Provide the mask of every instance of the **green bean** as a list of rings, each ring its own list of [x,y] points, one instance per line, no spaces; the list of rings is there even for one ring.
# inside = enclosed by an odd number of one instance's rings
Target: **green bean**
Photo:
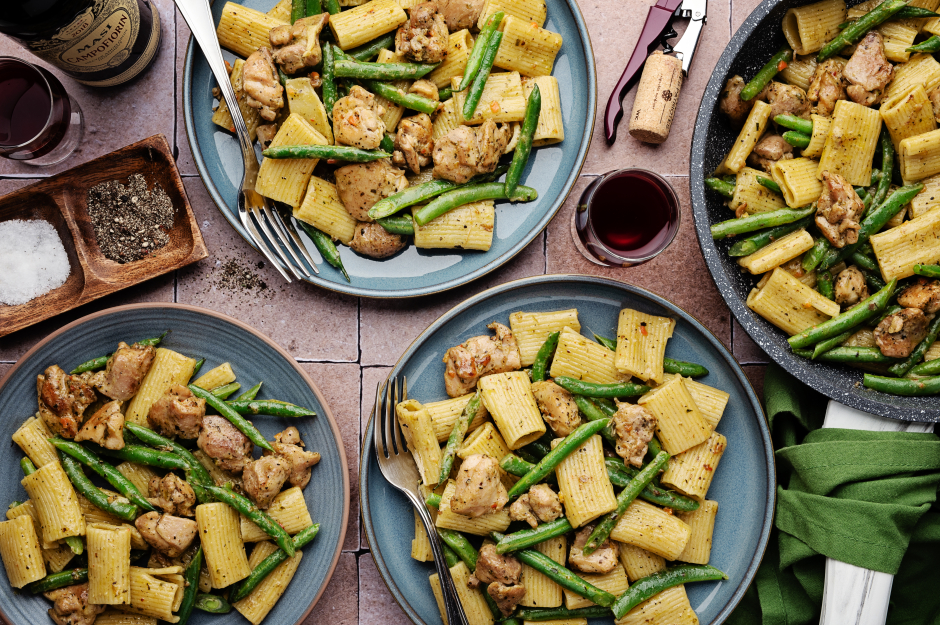
[[[612,616],[611,609],[600,606],[592,606],[584,608],[568,609],[563,607],[553,608],[536,608],[526,607],[518,609],[516,613],[516,618],[525,621],[565,620],[591,618],[607,618]]]
[[[917,365],[910,370],[907,375],[910,377],[926,377],[940,375],[940,359],[935,359]]]
[[[274,451],[270,444],[258,430],[227,403],[220,400],[207,391],[193,385],[189,385],[190,391],[198,397],[205,399],[206,403],[218,412],[255,444],[269,451]]]
[[[275,159],[326,159],[360,163],[373,161],[390,157],[390,153],[380,150],[365,150],[348,146],[332,145],[306,144],[308,145],[282,145],[265,149],[262,153],[265,157]]]
[[[601,336],[596,333],[592,333],[596,341],[603,346],[612,351],[616,351],[616,340],[608,338]]]
[[[227,488],[216,486],[210,482],[208,483],[198,483],[190,484],[197,493],[202,489],[209,496],[230,506],[256,524],[263,531],[273,538],[276,544],[290,557],[294,556],[295,550],[290,535],[275,521],[265,512],[257,507],[251,500]]]
[[[236,412],[242,415],[266,415],[290,418],[310,416],[315,416],[316,412],[310,409],[277,400],[235,400],[226,402],[226,405]]]
[[[924,53],[931,54],[940,51],[940,37],[934,35],[919,44],[914,45],[906,49],[907,52]]]
[[[199,593],[196,597],[194,607],[202,611],[215,614],[225,614],[230,612],[232,607],[224,598],[218,595],[203,593]]]
[[[499,26],[505,15],[503,11],[498,11],[489,17],[487,21],[481,29],[479,34],[475,40],[466,64],[462,78],[457,90],[462,91],[469,87],[479,71],[489,39]]]
[[[556,331],[550,333],[541,347],[538,352],[532,366],[532,381],[537,382],[544,381],[546,377],[546,372],[549,361],[555,352],[560,334],[560,332]]]
[[[617,413],[618,408],[613,399],[607,398],[593,398],[589,400],[608,416],[612,416]]]
[[[455,421],[444,450],[440,464],[439,483],[445,483],[450,475],[455,455],[458,449],[463,443],[468,427],[479,411],[481,400],[481,395],[477,391],[465,406],[461,414]]]
[[[260,382],[255,385],[237,397],[237,400],[244,401],[250,401],[255,399],[260,390],[262,386],[263,382]]]
[[[200,358],[194,366],[193,371],[190,377],[191,380],[195,378],[207,360],[204,358]]]
[[[916,378],[898,378],[884,377],[871,374],[865,374],[863,383],[865,387],[875,390],[895,395],[908,396],[926,396],[940,394],[940,376],[936,376]]]
[[[541,440],[535,440],[524,447],[540,459],[544,458],[551,450],[550,444]]]
[[[240,383],[233,382],[211,390],[211,394],[220,399],[225,400],[241,388]]]
[[[840,334],[859,325],[879,313],[887,304],[893,295],[897,285],[897,279],[892,279],[887,286],[852,308],[836,317],[807,329],[789,338],[788,342],[792,348],[796,349],[808,346]]]
[[[43,593],[60,588],[77,584],[81,584],[88,581],[88,568],[76,568],[71,570],[54,573],[32,583],[26,589],[35,594]]]
[[[617,506],[615,510],[607,514],[595,527],[588,538],[583,550],[585,555],[590,555],[606,542],[611,532],[628,507],[639,495],[642,491],[666,466],[670,457],[667,452],[661,451],[654,457],[653,461],[644,467],[639,473],[619,494],[617,498]]]
[[[617,598],[616,602],[611,606],[616,619],[621,619],[633,608],[657,594],[667,589],[690,582],[703,581],[723,580],[728,579],[726,574],[714,567],[707,565],[679,565],[638,580],[632,584],[630,588]]]
[[[728,252],[731,257],[738,257],[748,255],[753,253],[782,237],[801,228],[809,226],[813,221],[813,216],[808,216],[795,222],[759,231],[754,234],[735,243]]]
[[[212,480],[211,476],[190,451],[178,443],[166,438],[147,428],[131,422],[125,422],[125,430],[129,431],[135,436],[148,445],[170,451],[183,459],[188,466],[188,471],[192,473],[194,481],[211,484]],[[202,498],[199,503],[207,503]]]
[[[940,278],[940,265],[926,265],[917,263],[913,269],[915,274],[918,275],[930,278]]]
[[[321,0],[306,0],[305,5],[305,16],[309,17],[318,15],[324,12],[322,7]]]
[[[536,83],[528,97],[521,131],[515,148],[511,165],[506,178],[506,196],[513,202],[517,201],[516,190],[523,171],[528,161],[531,151],[534,134],[537,128],[541,109],[541,95],[539,87]]]
[[[462,561],[466,564],[470,571],[475,570],[479,554],[466,537],[461,533],[453,530],[441,528],[437,528],[438,534],[444,543],[454,551]]]
[[[705,185],[710,189],[715,191],[728,198],[733,197],[736,185],[733,183],[729,183],[719,178],[711,177],[705,179]]]
[[[831,248],[830,242],[824,237],[820,236],[815,240],[812,248],[805,253],[801,261],[801,266],[804,271],[808,273],[816,269],[822,261],[827,253]]]
[[[75,375],[104,368],[112,354],[105,355],[94,358],[84,362],[73,369],[70,374]],[[166,331],[159,336],[138,341],[135,343],[143,346],[154,346],[159,345],[163,338],[170,332]]]
[[[825,340],[821,341],[815,345],[810,359],[815,359],[822,354],[841,345],[845,341],[852,336],[854,332],[850,330],[846,332]]]
[[[423,207],[415,211],[412,216],[417,226],[423,226],[434,219],[460,206],[474,202],[491,199],[506,199],[506,185],[502,183],[491,183],[468,184],[442,194]],[[531,187],[521,185],[517,186],[517,194],[522,197],[521,201],[532,201],[538,197],[538,192]]]
[[[473,118],[492,68],[503,38],[503,32],[496,30],[489,37],[486,42],[480,66],[466,94],[462,111],[463,117],[468,120]]]
[[[707,368],[699,364],[695,363],[671,359],[667,357],[663,361],[663,369],[665,373],[676,374],[686,377],[697,378],[707,376],[709,372]]]
[[[341,8],[339,4],[338,0],[323,0],[324,7],[332,16],[341,12]]]
[[[740,93],[740,98],[745,101],[749,101],[758,95],[786,65],[793,57],[793,52],[787,47],[783,47],[761,68],[752,80],[747,83]],[[779,66],[783,63],[783,67]]]
[[[401,89],[390,84],[378,81],[365,81],[366,87],[375,94],[381,96],[394,103],[409,109],[415,110],[430,115],[436,112],[439,106],[439,102],[413,93],[408,93]]]
[[[881,352],[877,347],[857,347],[836,347],[820,354],[816,359],[820,361],[827,362],[857,364],[862,363],[897,363],[897,359],[885,356]],[[812,358],[813,350],[807,349],[797,349],[793,352],[803,357]]]
[[[454,182],[438,179],[407,188],[400,192],[378,201],[369,209],[368,214],[372,219],[378,219],[392,215],[407,207],[424,202],[448,191],[455,189],[458,185]]]
[[[19,506],[23,504],[23,502],[16,500],[12,500],[8,505],[8,510],[10,510]]]
[[[535,459],[535,462],[530,462],[513,453],[509,453],[500,460],[500,466],[509,474],[522,477],[537,464],[538,459]],[[557,479],[554,473],[547,475],[544,481],[546,483],[557,484]],[[520,450],[516,450],[518,453]]]
[[[835,300],[833,277],[829,271],[823,271],[817,274],[817,289],[819,293],[831,300]]]
[[[760,229],[792,223],[815,213],[815,209],[811,206],[801,209],[794,209],[786,208],[733,219],[712,225],[710,229],[713,239],[718,239],[739,234],[749,233]]]
[[[201,544],[184,570],[184,582],[183,599],[176,614],[179,619],[177,625],[186,625],[195,605],[199,588],[200,571],[204,557]]]
[[[907,19],[930,18],[940,16],[940,13],[935,12],[924,8],[913,6],[906,6],[894,15],[894,19]]]
[[[351,282],[348,274],[343,264],[339,251],[331,237],[308,223],[298,220],[298,222],[310,238],[324,259],[332,266],[341,272],[347,282]]]
[[[878,271],[878,266],[876,262],[868,256],[867,256],[857,251],[850,255],[849,259],[860,268],[870,271]]]
[[[337,90],[335,80],[335,63],[333,50],[333,46],[329,43],[322,44],[322,74],[321,78],[322,86],[323,103],[328,117],[332,122],[332,114],[333,108],[337,99]],[[336,0],[326,0],[328,6],[330,2],[336,2]]]
[[[453,89],[450,87],[446,87],[438,90],[440,91],[438,93],[440,102],[444,102],[452,98],[453,94]]]
[[[799,148],[806,148],[809,144],[811,140],[811,136],[794,131],[787,131],[782,134],[783,139],[792,146]]]
[[[936,315],[929,325],[926,335],[907,358],[889,367],[890,373],[899,377],[903,377],[916,365],[922,361],[926,353],[934,343],[940,335],[940,315]]]
[[[540,456],[536,454],[532,453],[532,450],[526,448],[529,446],[524,446],[520,448],[513,451],[517,454],[520,459],[532,465],[533,466],[538,463],[540,459],[545,456]],[[546,478],[547,481],[550,478]]]
[[[766,188],[776,193],[781,194],[782,192],[780,187],[773,179],[758,175],[756,177],[757,182]]]
[[[378,54],[381,50],[386,49],[394,48],[396,31],[393,31],[389,33],[353,49],[344,52],[345,55],[359,61],[367,61]]]
[[[240,582],[232,591],[229,597],[229,601],[234,603],[247,596],[256,588],[258,584],[289,556],[282,550],[277,550],[266,557],[252,570],[249,576]],[[299,550],[315,538],[320,528],[320,524],[316,523],[298,533],[291,539],[294,550]]]
[[[885,284],[878,272],[877,273],[862,267],[858,267],[865,279],[866,283],[871,290],[874,291],[884,288]]]
[[[907,0],[887,0],[850,25],[843,30],[820,50],[817,56],[817,62],[821,62],[839,53],[843,48],[860,40],[868,31],[884,22],[907,5]]]
[[[431,493],[425,500],[425,504],[430,508],[439,508],[442,500],[441,495],[435,493]]]
[[[338,78],[370,79],[375,80],[415,80],[423,77],[435,69],[439,64],[384,63],[373,63],[341,58],[334,61],[334,75]]]
[[[533,485],[540,481],[553,470],[565,458],[573,452],[590,437],[607,426],[609,419],[594,421],[579,426],[551,451],[527,474],[520,479],[510,490],[508,494],[510,500],[514,499],[525,492]]]
[[[380,145],[380,149],[386,152],[393,153],[395,149],[395,138],[391,134],[385,133],[381,141]]]
[[[890,188],[891,182],[891,173],[894,167],[895,153],[893,142],[889,133],[884,129],[881,130],[880,143],[882,159],[882,165],[881,169],[882,173],[879,177],[876,191],[872,198],[871,207],[878,207],[885,199]]]
[[[566,516],[555,520],[540,524],[537,528],[521,530],[504,536],[500,539],[496,546],[497,553],[503,554],[522,550],[554,537],[567,533],[573,529]]]
[[[786,114],[782,114],[774,117],[774,122],[783,127],[808,135],[812,135],[813,131],[813,122],[794,115]]]
[[[24,475],[28,476],[36,472],[37,469],[33,463],[28,457],[23,457],[20,462],[21,469]]]
[[[607,384],[592,383],[566,376],[559,376],[553,379],[559,386],[576,395],[584,395],[590,397],[613,398],[633,397],[643,395],[651,389],[648,385],[635,384],[626,382]]]
[[[580,411],[588,421],[596,421],[608,419],[609,415],[586,397],[581,395],[574,395],[573,398]],[[614,429],[613,423],[611,422],[599,432],[612,446],[616,447],[617,443],[617,438]]]
[[[105,455],[127,461],[149,466],[154,466],[170,470],[185,470],[188,466],[186,461],[174,453],[152,449],[142,445],[126,444],[122,449],[116,450],[101,448],[97,451]]]
[[[291,24],[293,24],[298,20],[306,17],[306,0],[292,0],[290,19]]]
[[[278,66],[277,69],[278,80],[283,87],[286,87],[289,80],[292,78],[282,70],[280,66]]]
[[[414,223],[410,215],[396,215],[375,220],[388,232],[405,236],[412,236],[415,234]]]
[[[441,546],[446,566],[449,569],[457,565],[460,561],[459,557],[447,544],[442,544]]]
[[[642,490],[639,497],[651,503],[683,512],[690,512],[698,509],[701,505],[695,500],[664,488],[657,484],[655,479]],[[605,464],[610,481],[615,486],[624,488],[639,474],[640,470],[626,464],[618,458],[605,458]]]
[[[49,438],[50,442],[57,448],[90,468],[107,481],[118,491],[134,504],[147,511],[157,510],[143,495],[132,482],[125,477],[114,467],[104,462],[94,453],[79,444],[59,438]]]
[[[132,503],[114,500],[100,489],[96,487],[84,473],[79,462],[59,449],[58,455],[64,471],[77,491],[86,497],[93,505],[106,512],[114,515],[126,521],[133,523],[139,513],[137,506]]]

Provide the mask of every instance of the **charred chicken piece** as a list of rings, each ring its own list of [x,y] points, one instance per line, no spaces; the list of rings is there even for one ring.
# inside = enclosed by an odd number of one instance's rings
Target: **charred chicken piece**
[[[848,308],[867,298],[869,294],[864,275],[857,267],[853,265],[840,272],[838,275],[834,285],[835,301],[844,308]]]
[[[274,120],[278,111],[284,106],[283,87],[279,82],[277,72],[272,57],[270,48],[262,47],[249,56],[243,67],[243,88],[247,97],[246,101],[248,105],[259,110],[260,116],[269,122]]]
[[[811,112],[827,117],[831,116],[837,101],[846,99],[845,79],[843,77],[843,62],[833,59],[829,59],[816,66],[815,72],[807,92],[807,98],[814,106]]]
[[[470,180],[473,176],[494,171],[500,157],[512,137],[510,125],[498,125],[490,119],[478,127],[460,126],[449,131],[447,135],[435,141],[433,151],[434,177],[464,183]]]
[[[402,55],[406,60],[421,63],[439,63],[446,57],[449,34],[445,19],[438,10],[438,3],[431,1],[415,5],[410,10],[410,18],[398,29],[395,40],[396,46],[396,53]]]
[[[443,17],[449,32],[456,32],[463,29],[471,29],[476,26],[485,3],[485,0],[438,0],[439,11]]]
[[[920,342],[926,337],[929,320],[919,308],[906,308],[897,313],[890,315],[880,322],[874,331],[875,342],[883,355],[896,358],[905,358],[909,356]]]
[[[640,467],[648,449],[648,444],[654,435],[657,424],[657,420],[655,416],[642,406],[634,404],[617,402],[618,409],[611,420],[617,438],[616,453],[634,466]]]
[[[275,124],[264,124],[258,126],[256,129],[256,133],[257,139],[262,148],[263,149],[267,149],[276,136],[279,127]]]
[[[185,517],[194,515],[193,507],[197,504],[194,491],[188,483],[172,473],[168,473],[165,477],[161,478],[154,476],[148,484],[149,496],[148,501],[170,515]]]
[[[58,625],[92,625],[98,615],[106,609],[105,605],[90,604],[88,600],[89,584],[84,583],[65,587],[43,593],[46,598],[53,602],[53,608],[48,611],[49,616]]]
[[[608,539],[595,551],[590,556],[584,555],[583,549],[596,524],[586,526],[576,533],[574,542],[571,548],[569,556],[569,564],[579,571],[587,573],[608,573],[616,567],[618,560],[618,546]]]
[[[379,147],[386,130],[386,125],[382,118],[386,110],[375,100],[375,96],[358,85],[354,85],[348,95],[336,101],[332,114],[335,139],[337,144],[347,145],[365,149],[375,149]]]
[[[136,519],[135,526],[145,541],[158,551],[171,558],[179,557],[192,543],[198,533],[197,523],[193,520],[159,513],[154,511],[146,513]]]
[[[152,428],[168,437],[178,436],[184,439],[194,439],[198,437],[205,414],[205,400],[197,397],[185,386],[177,384],[173,386],[159,399],[151,407],[148,414],[148,423]]]
[[[865,207],[863,202],[852,187],[841,175],[827,171],[822,171],[823,191],[818,201],[815,222],[822,233],[837,249],[857,242],[861,217]]]
[[[779,82],[773,81],[756,97],[771,105],[770,119],[772,120],[778,115],[786,114],[801,117],[808,117],[811,106],[806,93],[800,87]]]
[[[899,295],[897,300],[899,305],[906,308],[917,308],[922,310],[926,314],[931,315],[940,311],[940,281],[933,280],[922,284],[913,284],[906,289]]]
[[[481,547],[473,577],[470,581],[471,584],[478,583],[489,584],[495,582],[507,585],[518,584],[521,578],[522,566],[518,559],[510,554],[501,554],[497,553],[495,544],[487,539]]]
[[[319,64],[322,59],[322,49],[318,38],[320,33],[329,20],[329,13],[324,13],[299,19],[292,25],[280,25],[270,30],[269,39],[274,50],[273,59],[282,69],[287,74],[294,74],[306,68],[311,68]]]
[[[773,134],[766,134],[755,146],[748,158],[748,163],[755,167],[762,169],[766,172],[770,173],[773,165],[776,161],[791,159],[793,158],[793,147],[780,136]]]
[[[137,392],[144,378],[151,368],[156,352],[153,346],[136,343],[129,347],[125,342],[120,342],[117,349],[109,359],[105,371],[95,374],[92,379],[97,389],[106,396],[114,400],[123,401],[131,399]]]
[[[290,465],[277,455],[268,455],[252,461],[245,466],[242,476],[244,489],[247,494],[256,504],[260,509],[267,509],[273,499],[277,496],[288,477],[290,470]]]
[[[401,235],[390,233],[377,223],[359,222],[356,227],[353,240],[349,243],[349,247],[362,255],[374,258],[385,258],[396,254],[407,246],[407,239]]]
[[[449,397],[458,397],[466,394],[476,387],[478,379],[484,375],[517,370],[521,368],[521,355],[515,339],[509,327],[493,321],[487,327],[495,332],[496,337],[484,336],[472,337],[461,345],[449,348],[444,357],[445,367],[445,387]]]
[[[85,374],[81,376],[67,374],[57,365],[52,365],[45,370],[44,374],[37,376],[37,384],[38,406],[41,419],[54,434],[70,439],[74,438],[79,431],[85,409],[96,400],[96,394],[88,382],[89,376]]]
[[[436,84],[426,79],[418,79],[408,88],[408,93],[415,94],[428,99],[436,101],[440,101],[440,97],[439,90]]]
[[[399,166],[406,166],[416,174],[420,173],[421,168],[430,164],[434,145],[432,137],[433,126],[431,119],[427,114],[422,113],[415,116],[403,119],[399,124],[395,140],[395,150],[392,157],[392,162]]]
[[[209,415],[204,418],[197,442],[197,446],[213,459],[215,463],[223,469],[235,473],[240,473],[251,459],[252,442],[224,417],[213,415]]]
[[[510,519],[516,521],[526,521],[534,530],[538,525],[539,521],[546,522],[555,520],[562,515],[562,508],[559,496],[546,484],[537,484],[526,493],[520,496],[510,507]]]
[[[880,103],[884,89],[894,76],[894,66],[886,59],[883,37],[877,30],[870,30],[858,44],[855,51],[843,69],[843,77],[849,84],[846,90],[848,96],[855,102],[864,106],[871,106]]]
[[[753,107],[754,101],[760,97],[747,101],[741,100],[740,93],[747,84],[740,75],[735,75],[727,81],[719,99],[719,107],[721,111],[727,115],[732,125],[736,128],[743,126],[745,120]]]
[[[320,460],[320,453],[305,451],[297,428],[292,426],[275,435],[275,441],[272,445],[275,454],[279,456],[289,468],[288,480],[292,486],[303,488],[308,484],[311,476],[311,470]],[[264,455],[271,454],[267,450]]]
[[[488,584],[487,593],[494,600],[502,615],[508,617],[514,610],[524,597],[526,591],[524,586],[519,584],[509,585],[502,584],[498,582]]]
[[[116,450],[122,449],[125,445],[123,437],[124,417],[121,411],[121,401],[111,401],[106,404],[87,420],[74,438],[75,442],[91,441],[107,449]]]
[[[582,423],[577,405],[574,400],[572,394],[558,385],[551,381],[540,381],[532,384],[531,390],[544,419],[556,436],[563,437],[567,436]]]
[[[393,167],[388,158],[364,163],[354,163],[335,169],[336,189],[339,197],[347,211],[356,221],[369,222],[373,221],[368,215],[368,210],[378,201],[403,190],[409,185],[403,170]]]
[[[497,459],[481,454],[475,454],[466,458],[462,463],[456,479],[456,491],[450,502],[451,510],[456,513],[473,518],[477,518],[486,514],[501,511],[508,501],[507,492],[501,481]]]

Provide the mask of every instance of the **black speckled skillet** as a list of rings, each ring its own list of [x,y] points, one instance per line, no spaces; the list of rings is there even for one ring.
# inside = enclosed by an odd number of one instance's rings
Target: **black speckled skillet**
[[[708,228],[711,224],[728,219],[732,214],[717,195],[704,189],[704,178],[716,168],[727,153],[737,135],[718,108],[718,97],[726,80],[737,73],[749,80],[785,41],[780,25],[788,8],[809,4],[809,0],[765,0],[752,12],[734,35],[718,62],[705,91],[695,124],[690,163],[692,202],[696,230],[707,265],[715,282],[738,322],[770,358],[804,383],[827,396],[850,407],[884,417],[909,421],[940,422],[940,397],[901,397],[869,390],[862,386],[862,371],[848,367],[811,361],[792,355],[784,333],[749,309],[744,301],[758,278],[744,272],[727,253],[733,241],[713,241]],[[850,6],[859,3],[849,0]]]

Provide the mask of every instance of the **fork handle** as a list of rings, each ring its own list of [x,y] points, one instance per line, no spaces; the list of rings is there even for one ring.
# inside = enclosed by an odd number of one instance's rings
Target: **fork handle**
[[[461,603],[451,574],[446,565],[440,540],[426,505],[416,496],[408,491],[408,497],[416,509],[428,535],[434,557],[434,563],[441,585],[448,625],[468,625],[468,621]]]
[[[232,87],[215,30],[214,22],[208,0],[175,0],[175,4],[180,11],[190,28],[193,36],[201,48],[230,112],[238,139],[246,159],[250,157],[257,160],[247,127],[241,114],[236,95]]]

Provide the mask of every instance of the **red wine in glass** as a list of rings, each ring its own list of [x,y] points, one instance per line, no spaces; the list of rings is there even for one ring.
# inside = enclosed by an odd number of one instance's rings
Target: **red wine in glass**
[[[609,266],[628,267],[648,261],[663,251],[672,241],[678,229],[680,218],[679,202],[673,190],[666,180],[652,172],[639,169],[626,169],[607,173],[595,180],[582,194],[574,216],[573,232],[576,245],[583,255],[593,262]]]

